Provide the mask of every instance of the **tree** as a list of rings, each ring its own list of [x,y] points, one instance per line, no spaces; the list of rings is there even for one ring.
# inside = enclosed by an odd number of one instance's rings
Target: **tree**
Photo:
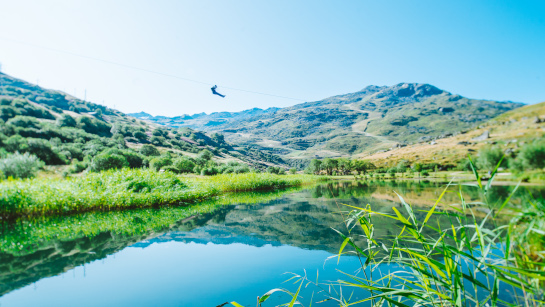
[[[353,169],[357,171],[360,174],[367,174],[367,172],[376,168],[376,166],[372,163],[368,161],[364,160],[353,160]]]
[[[296,168],[292,168],[288,171],[291,172],[289,173],[293,175],[297,173],[297,169]]]
[[[320,173],[322,164],[322,161],[321,161],[317,159],[312,159],[307,169],[308,169],[309,172],[317,175]]]
[[[339,171],[340,171],[342,175],[345,175],[352,170],[352,165],[351,160],[344,158],[338,158],[337,161],[337,167]]]
[[[328,175],[332,175],[333,170],[337,167],[337,160],[328,158],[327,158],[323,160],[322,164],[322,168],[325,169]]]
[[[412,168],[417,174],[418,172],[418,176],[420,177],[420,173],[422,170],[422,164],[418,163],[414,163],[412,166]]]

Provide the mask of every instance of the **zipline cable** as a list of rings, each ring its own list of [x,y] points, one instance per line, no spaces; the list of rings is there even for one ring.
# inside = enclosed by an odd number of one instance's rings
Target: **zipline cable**
[[[126,68],[145,72],[190,82],[211,86],[215,84],[187,78],[165,73],[129,65],[116,62],[79,54],[68,51],[66,51],[25,42],[3,37],[0,36],[0,40],[1,40],[17,44],[24,45],[32,47],[69,55],[95,61],[118,66]],[[306,100],[295,98],[289,97],[266,93],[247,90],[243,89],[235,88],[219,85],[220,88],[243,92],[267,96],[285,99],[300,101],[304,101]]]

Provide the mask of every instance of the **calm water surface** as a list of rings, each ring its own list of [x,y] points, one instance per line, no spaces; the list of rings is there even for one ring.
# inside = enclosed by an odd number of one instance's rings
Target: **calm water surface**
[[[404,196],[412,205],[426,209],[442,191],[444,184],[426,182],[370,183],[345,181],[324,184],[288,192],[275,198],[255,203],[244,201],[238,204],[219,206],[211,212],[177,222],[158,232],[135,231],[133,225],[125,231],[113,231],[79,237],[69,240],[52,240],[49,226],[69,222],[77,217],[38,223],[33,233],[44,236],[42,241],[26,237],[26,230],[17,223],[3,224],[2,238],[4,246],[11,244],[24,246],[23,253],[0,251],[0,306],[216,306],[229,301],[236,301],[245,306],[255,306],[257,297],[271,289],[280,287],[295,291],[298,285],[283,282],[292,276],[285,272],[305,274],[315,279],[317,272],[321,281],[345,278],[339,271],[356,275],[359,264],[357,257],[343,256],[338,264],[336,259],[325,260],[337,252],[342,241],[332,228],[345,230],[338,208],[346,209],[343,204],[362,206],[369,203],[376,210],[389,213],[392,207],[400,205],[394,190]],[[376,219],[378,237],[386,237],[397,232],[397,225],[387,218]],[[544,188],[519,189],[513,200],[515,204],[529,193],[536,197],[544,197]],[[513,186],[495,187],[490,197],[498,201],[508,195]],[[273,296],[264,306],[272,306],[289,300],[285,293]],[[308,301],[314,291],[314,299],[320,296],[317,289],[309,288],[302,292],[302,302]],[[455,193],[447,193],[444,203],[457,203]],[[476,191],[465,189],[469,199],[478,200],[480,196]],[[134,218],[133,222],[146,227],[146,220]],[[115,216],[107,222],[122,221]],[[384,265],[381,269],[386,271],[394,268]],[[335,305],[327,302],[319,306]]]

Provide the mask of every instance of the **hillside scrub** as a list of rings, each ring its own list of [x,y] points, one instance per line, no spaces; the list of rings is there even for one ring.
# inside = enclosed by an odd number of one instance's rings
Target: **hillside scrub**
[[[35,156],[28,153],[21,154],[17,152],[16,153],[7,155],[3,158],[0,159],[0,175],[1,173],[0,180],[4,177],[21,178],[30,178],[35,177],[39,169],[41,169],[45,164]]]
[[[19,216],[60,215],[80,212],[155,207],[165,205],[177,205],[191,203],[229,192],[234,192],[276,189],[299,185],[317,180],[316,177],[303,175],[283,176],[268,174],[247,173],[243,174],[224,174],[205,178],[191,177],[183,177],[170,172],[158,172],[148,169],[131,169],[125,168],[120,170],[111,170],[98,173],[89,173],[81,177],[56,180],[45,179],[9,180],[0,183],[0,216],[10,217]]]

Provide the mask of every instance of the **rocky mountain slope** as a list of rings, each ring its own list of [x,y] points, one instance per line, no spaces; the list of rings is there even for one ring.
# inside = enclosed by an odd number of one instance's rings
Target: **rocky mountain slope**
[[[358,92],[327,98],[319,101],[302,103],[288,108],[263,110],[255,109],[234,113],[224,112],[207,115],[199,114],[172,118],[132,115],[136,117],[171,126],[186,126],[224,134],[227,141],[240,145],[252,145],[271,153],[278,154],[285,158],[301,159],[363,155],[432,139],[437,137],[455,134],[467,130],[508,111],[523,106],[519,103],[471,99],[447,92],[428,84],[401,83],[393,86],[369,86]]]
[[[459,134],[443,138],[438,138],[403,147],[397,147],[390,150],[369,155],[361,154],[357,156],[371,161],[378,166],[393,166],[402,161],[409,163],[418,162],[423,164],[436,163],[443,165],[454,165],[469,155],[476,156],[481,148],[488,146],[500,146],[508,156],[525,144],[538,140],[542,140],[545,136],[545,102],[529,105],[509,111],[481,124],[477,127]]]

